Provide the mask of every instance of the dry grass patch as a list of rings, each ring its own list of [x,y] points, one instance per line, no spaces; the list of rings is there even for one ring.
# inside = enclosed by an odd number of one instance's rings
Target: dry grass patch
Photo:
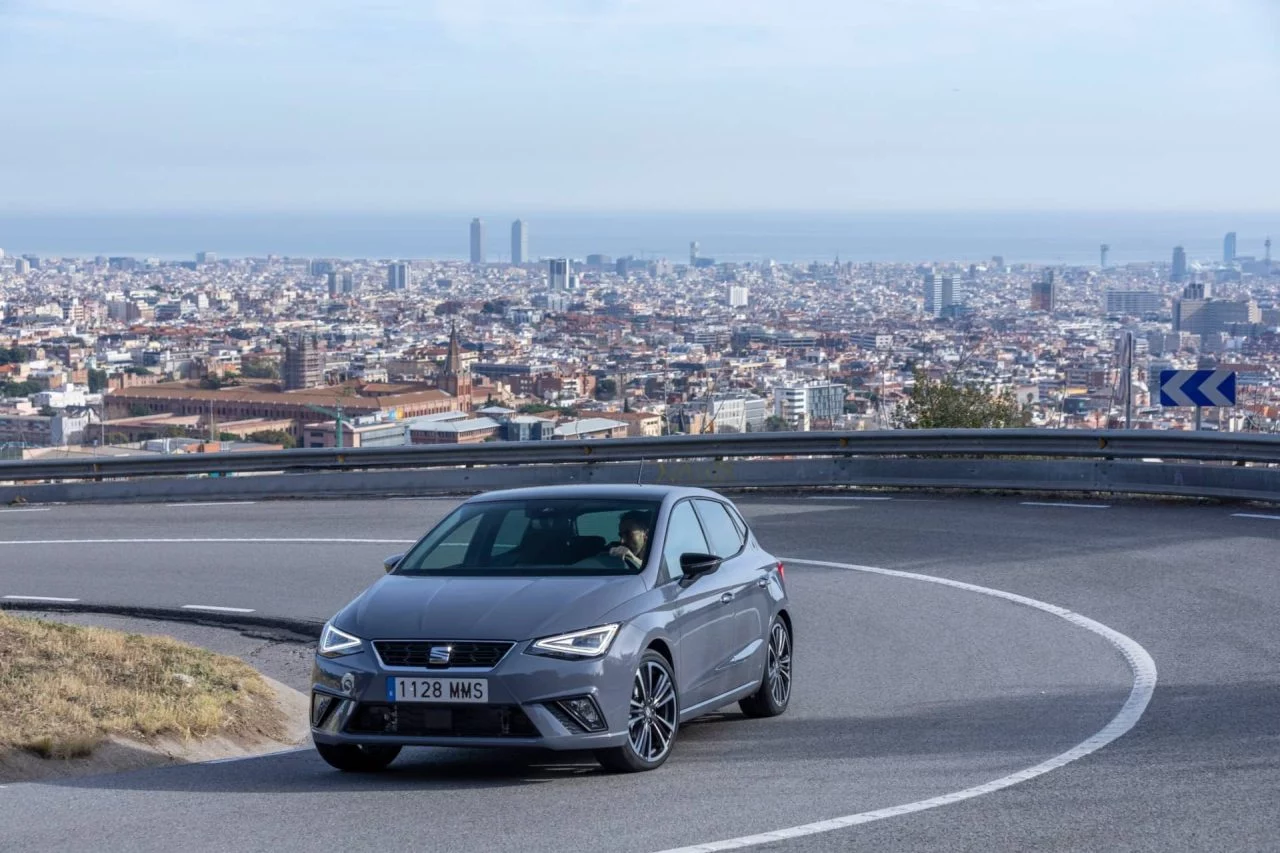
[[[272,687],[244,662],[170,639],[58,623],[0,613],[0,755],[22,749],[46,758],[73,758],[88,755],[108,737],[121,737],[142,740],[163,735],[194,739],[214,735],[279,738],[286,730]]]

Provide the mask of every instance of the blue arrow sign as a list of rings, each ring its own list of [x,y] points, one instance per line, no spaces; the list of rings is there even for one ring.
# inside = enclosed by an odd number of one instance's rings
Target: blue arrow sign
[[[1213,406],[1234,406],[1236,401],[1237,375],[1235,371],[1223,370],[1162,370],[1160,374],[1160,405],[1165,406],[1208,407]]]

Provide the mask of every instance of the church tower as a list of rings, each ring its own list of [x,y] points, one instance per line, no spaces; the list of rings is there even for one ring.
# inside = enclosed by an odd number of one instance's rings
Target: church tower
[[[462,364],[459,341],[455,325],[451,329],[447,355],[443,373],[439,382],[440,389],[457,398],[460,410],[470,412],[472,404],[472,381],[469,367]]]

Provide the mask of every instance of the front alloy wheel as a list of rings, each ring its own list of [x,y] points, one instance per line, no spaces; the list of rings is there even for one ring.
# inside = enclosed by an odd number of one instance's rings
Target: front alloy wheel
[[[632,684],[627,729],[627,742],[621,747],[597,751],[597,759],[607,768],[627,772],[634,772],[654,769],[663,764],[671,752],[679,725],[679,708],[677,688],[672,668],[663,656],[653,651],[647,651],[642,657]]]
[[[756,693],[740,701],[740,707],[747,717],[769,717],[781,715],[788,706],[791,693],[792,673],[792,638],[788,623],[779,616],[773,619],[770,628],[765,671],[760,688]]]

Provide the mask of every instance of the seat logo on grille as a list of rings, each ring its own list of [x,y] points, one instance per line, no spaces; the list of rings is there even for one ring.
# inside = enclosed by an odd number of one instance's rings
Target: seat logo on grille
[[[431,646],[429,654],[429,663],[432,665],[446,665],[450,663],[451,657],[451,646]]]

